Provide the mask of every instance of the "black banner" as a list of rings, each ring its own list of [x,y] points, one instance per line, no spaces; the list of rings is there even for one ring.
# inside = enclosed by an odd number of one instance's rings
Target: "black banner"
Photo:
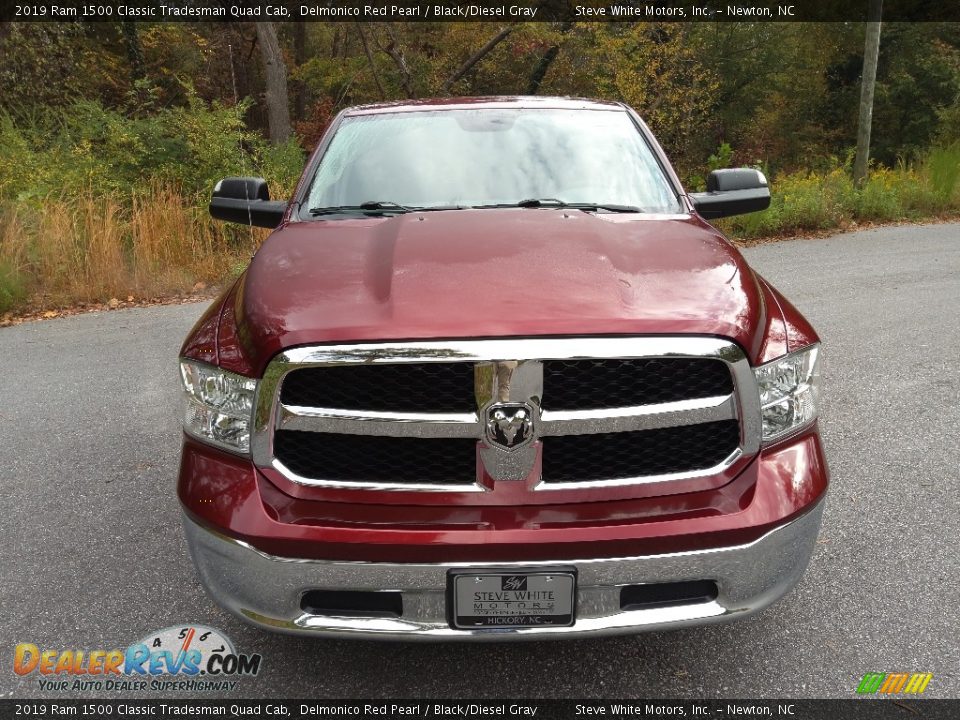
[[[919,720],[954,720],[960,716],[960,700],[927,700],[890,697],[881,699],[819,700],[601,700],[324,700],[123,700],[111,699],[71,700],[0,700],[0,719],[27,718],[42,720],[67,717],[106,718],[246,718],[252,717],[305,719],[330,718],[354,718],[366,720],[410,720],[414,718],[532,719],[539,720],[590,718],[643,719],[690,718],[766,717],[799,720],[898,720],[913,718]]]
[[[511,2],[434,0],[35,0],[0,0],[0,21],[59,22],[217,22],[269,20],[281,22],[477,21],[498,22],[781,22],[801,21],[832,22],[863,22],[867,16],[868,0],[693,0],[515,0]],[[883,21],[932,22],[960,21],[960,3],[925,0],[884,0]]]

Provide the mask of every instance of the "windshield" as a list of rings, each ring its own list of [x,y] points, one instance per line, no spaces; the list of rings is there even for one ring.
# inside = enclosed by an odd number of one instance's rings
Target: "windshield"
[[[544,205],[559,203],[617,205],[645,212],[676,213],[683,210],[652,153],[628,114],[620,110],[518,109],[488,108],[362,115],[345,118],[325,152],[310,189],[307,207],[313,209],[348,207],[384,203],[411,208],[435,208],[513,205],[526,200],[545,200]]]

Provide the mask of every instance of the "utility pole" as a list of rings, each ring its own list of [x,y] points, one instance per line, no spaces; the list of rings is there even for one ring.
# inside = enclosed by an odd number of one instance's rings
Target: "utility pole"
[[[881,28],[882,0],[870,0],[868,8],[863,66],[856,153],[853,172],[855,186],[860,187],[866,179],[869,163],[872,117]]]

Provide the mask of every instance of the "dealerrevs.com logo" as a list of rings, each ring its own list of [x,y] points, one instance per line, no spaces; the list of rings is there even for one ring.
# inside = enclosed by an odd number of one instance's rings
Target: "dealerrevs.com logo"
[[[47,691],[105,691],[172,690],[176,691],[233,690],[238,683],[237,678],[257,675],[261,668],[261,654],[238,654],[231,641],[220,631],[200,624],[169,627],[150,634],[124,649],[95,649],[91,650],[42,648],[32,643],[20,643],[15,647],[13,670],[19,676],[38,675],[39,689]]]

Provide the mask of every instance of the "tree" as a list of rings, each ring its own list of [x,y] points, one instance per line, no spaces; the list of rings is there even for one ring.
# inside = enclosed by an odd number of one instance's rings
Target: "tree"
[[[682,166],[691,141],[697,138],[710,120],[718,83],[713,71],[689,39],[695,23],[584,23],[585,41],[582,65],[589,68],[593,87],[588,89],[586,94],[624,101],[638,112],[650,126],[671,157]]]
[[[130,74],[132,81],[142,80],[146,75],[143,52],[138,33],[136,23],[131,21],[125,21],[121,23],[122,32],[126,46],[127,52],[127,58],[130,65]]]
[[[881,26],[882,0],[870,0],[866,33],[861,91],[856,153],[853,171],[855,185],[861,186],[866,178],[869,160],[874,94],[875,89]]]
[[[355,26],[360,38],[367,61],[374,81],[378,90],[381,100],[386,100],[387,96],[378,72],[374,58],[369,46],[369,44],[361,22],[356,22]]]
[[[440,93],[445,95],[449,94],[452,86],[461,79],[479,62],[495,48],[499,44],[514,30],[514,26],[509,26],[502,29],[486,42],[483,46],[464,61],[461,65],[443,84]]]
[[[287,83],[287,71],[279,44],[275,27],[272,22],[255,22],[258,42],[263,63],[266,86],[266,99],[270,140],[275,144],[284,144],[292,134]]]
[[[293,43],[294,67],[298,68],[306,62],[307,58],[306,41],[306,23],[298,22],[293,24]],[[302,81],[295,80],[294,89],[294,113],[297,120],[303,120],[306,112],[307,102],[306,89]]]
[[[551,44],[538,60],[529,78],[526,89],[526,94],[531,95],[536,95],[539,91],[548,71],[561,51],[561,43],[559,39],[555,43]],[[558,34],[561,38],[570,32],[574,25],[572,19],[561,23],[559,29]]]

